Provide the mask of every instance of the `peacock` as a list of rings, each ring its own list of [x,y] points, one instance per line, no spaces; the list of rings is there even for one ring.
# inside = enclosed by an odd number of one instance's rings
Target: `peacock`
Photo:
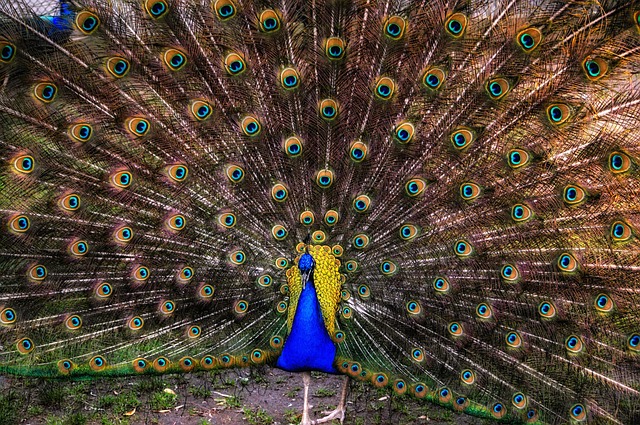
[[[13,0],[0,3],[0,332],[0,374],[63,379],[105,379],[110,376],[164,374],[267,365],[302,374],[305,392],[304,425],[344,419],[349,378],[486,419],[512,423],[639,423],[640,410],[640,3],[622,0],[67,0],[59,2]],[[307,400],[311,370],[346,376],[339,407],[324,418],[312,419]]]

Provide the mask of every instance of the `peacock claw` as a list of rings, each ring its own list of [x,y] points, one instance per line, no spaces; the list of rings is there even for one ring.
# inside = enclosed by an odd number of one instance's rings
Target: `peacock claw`
[[[325,411],[321,413],[326,416],[319,419],[312,421],[312,425],[320,424],[331,421],[335,419],[339,419],[341,424],[343,424],[345,416],[345,410],[344,406],[338,406],[335,410],[331,411]]]

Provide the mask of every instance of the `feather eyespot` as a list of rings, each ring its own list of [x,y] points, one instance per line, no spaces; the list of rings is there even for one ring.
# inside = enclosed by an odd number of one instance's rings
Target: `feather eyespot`
[[[44,103],[51,103],[55,98],[57,94],[58,90],[57,86],[50,82],[42,82],[35,85],[33,91],[34,89],[34,96],[39,100]]]
[[[406,224],[402,226],[401,226],[399,230],[400,238],[403,240],[408,241],[413,239],[418,235],[419,231],[419,229],[414,225],[410,224]]]
[[[452,396],[452,394],[450,390],[446,387],[442,388],[438,391],[438,399],[440,403],[447,403],[451,400]]]
[[[371,293],[369,287],[366,285],[363,284],[358,287],[358,295],[363,299],[367,299],[370,297]]]
[[[112,295],[113,291],[113,290],[112,286],[108,283],[107,282],[103,282],[98,285],[97,285],[95,289],[95,293],[98,298],[104,299],[108,298]]]
[[[81,200],[79,196],[74,193],[66,195],[60,199],[59,198],[58,204],[63,210],[71,212],[76,210],[80,208],[81,204]]]
[[[496,402],[491,407],[491,413],[494,418],[499,419],[503,417],[507,412],[506,408],[505,407],[502,403]]]
[[[28,231],[30,227],[30,221],[27,215],[21,214],[13,217],[9,220],[8,225],[10,231],[17,234],[24,233]]]
[[[573,272],[578,270],[579,266],[578,262],[572,254],[568,253],[563,253],[558,257],[557,264],[558,268],[563,272]]]
[[[628,337],[627,342],[627,347],[631,350],[635,352],[640,352],[640,334],[636,333],[633,333]]]
[[[33,342],[30,338],[23,338],[16,342],[16,347],[19,353],[25,355],[31,353],[35,348],[35,346]]]
[[[34,170],[35,166],[35,162],[34,158],[30,155],[21,155],[14,157],[11,161],[14,170],[22,174],[29,174]]]
[[[405,121],[400,123],[395,127],[394,132],[394,137],[399,143],[404,144],[410,143],[413,139],[415,131],[415,128],[413,124]]]
[[[522,338],[518,332],[513,331],[508,333],[507,333],[505,337],[506,344],[511,348],[512,348],[516,349],[521,347],[523,342]]]
[[[235,265],[240,265],[245,263],[246,259],[246,257],[245,253],[241,250],[237,250],[237,251],[232,252],[229,256],[230,261]]]
[[[242,74],[246,69],[246,64],[244,59],[237,53],[229,53],[224,60],[224,67],[228,74],[234,76]]]
[[[143,318],[139,316],[135,316],[135,317],[130,318],[127,323],[128,328],[132,331],[137,331],[143,328],[144,324],[144,322]]]
[[[247,115],[242,119],[241,123],[241,127],[244,134],[250,137],[254,137],[260,134],[261,130],[261,124],[255,116],[251,115]]]
[[[527,403],[527,399],[525,395],[523,393],[517,392],[512,397],[512,404],[518,409],[523,409],[526,407]]]
[[[501,77],[488,80],[485,84],[485,88],[491,99],[498,100],[504,97],[512,88],[510,82],[506,79]]]
[[[205,101],[201,100],[196,100],[191,103],[190,107],[190,111],[194,117],[198,121],[205,121],[211,116],[213,112],[213,108],[211,104]]]
[[[128,187],[132,184],[133,180],[132,174],[128,171],[119,171],[111,175],[110,180],[111,185],[119,189],[123,189]]]
[[[160,313],[167,316],[173,314],[176,308],[176,306],[174,302],[170,300],[166,300],[161,303],[159,309]]]
[[[15,56],[16,52],[16,48],[14,44],[7,42],[9,41],[0,40],[0,63],[8,63],[12,61]]]
[[[229,179],[232,183],[240,183],[244,178],[245,174],[244,170],[240,166],[231,164],[233,165],[226,166],[226,174]]]
[[[186,225],[186,220],[183,214],[176,214],[169,217],[165,220],[165,224],[168,229],[172,231],[180,231],[184,229]]]
[[[599,294],[595,300],[595,307],[598,312],[603,313],[610,313],[614,308],[614,304],[612,298],[606,294]]]
[[[412,351],[412,359],[415,361],[419,363],[424,361],[425,360],[425,356],[423,350],[419,348],[414,348]]]
[[[549,105],[546,110],[547,112],[547,116],[551,124],[555,125],[559,125],[565,122],[569,119],[571,114],[571,110],[568,105],[559,103]]]
[[[284,342],[283,338],[277,335],[270,338],[270,346],[275,349],[281,349],[284,344]]]
[[[529,220],[533,215],[532,211],[527,205],[523,204],[515,204],[511,210],[511,218],[516,222],[524,222]]]
[[[82,320],[80,316],[76,315],[70,315],[65,321],[65,325],[67,329],[72,330],[76,330],[81,328],[82,324]]]
[[[326,233],[323,231],[319,230],[312,232],[312,241],[317,244],[319,244],[325,242],[326,238]]]
[[[448,325],[447,329],[451,336],[458,337],[463,335],[463,329],[462,325],[458,322],[453,322]]]
[[[369,208],[371,204],[371,199],[366,195],[359,195],[353,200],[352,205],[353,208],[355,212],[361,213],[366,212]]]
[[[267,9],[262,12],[259,17],[260,27],[261,31],[267,33],[271,33],[275,32],[279,30],[281,26],[281,21],[279,15],[275,10],[271,9]]]
[[[334,178],[334,172],[329,169],[324,169],[319,171],[316,175],[316,183],[319,187],[324,189],[328,188],[333,184]]]
[[[168,166],[164,169],[168,177],[173,181],[179,183],[185,181],[188,175],[188,169],[186,165],[180,164],[176,164]]]
[[[137,117],[126,118],[125,127],[129,133],[136,137],[142,137],[146,135],[149,131],[151,126],[149,121],[143,118]]]
[[[476,377],[474,372],[470,369],[466,369],[461,372],[460,377],[461,380],[464,384],[469,385],[473,385],[475,382]]]
[[[165,51],[162,56],[163,61],[168,68],[172,71],[177,71],[183,68],[187,64],[187,59],[186,55],[182,52],[176,49],[171,48]]]
[[[345,41],[338,37],[331,37],[327,39],[325,46],[325,53],[327,57],[331,60],[339,60],[343,58],[345,54]]]
[[[40,282],[44,280],[46,278],[47,274],[47,270],[45,266],[38,264],[36,264],[29,268],[27,272],[27,277],[31,280],[35,282]]]
[[[354,248],[359,249],[363,249],[367,247],[370,241],[370,240],[369,236],[363,233],[362,234],[358,234],[353,237],[352,240],[352,244]]]
[[[251,353],[250,358],[251,362],[255,364],[263,364],[266,360],[266,356],[264,352],[262,350],[258,349],[254,349]]]
[[[428,89],[432,90],[436,90],[440,88],[444,82],[446,77],[444,70],[438,67],[433,67],[428,69],[423,73],[422,80],[423,85]]]
[[[132,276],[135,281],[139,283],[140,283],[144,282],[148,280],[150,276],[150,271],[148,267],[141,265],[139,265],[133,269]]]
[[[476,315],[481,319],[482,319],[486,320],[491,318],[493,314],[492,310],[489,304],[487,303],[480,303],[476,308]]]
[[[293,158],[300,156],[302,153],[303,148],[302,144],[301,139],[295,136],[293,136],[286,139],[284,143],[284,148],[285,152],[288,157]]]
[[[285,239],[288,234],[288,233],[285,227],[279,224],[274,226],[273,226],[271,230],[272,236],[277,240],[281,240]]]
[[[182,268],[181,268],[178,273],[177,275],[177,279],[179,283],[187,283],[194,277],[195,273],[192,267],[186,266]]]
[[[91,12],[87,11],[80,11],[76,16],[75,23],[78,29],[85,35],[89,35],[95,31],[100,25],[100,21],[97,15]]]
[[[342,256],[344,252],[343,246],[335,244],[331,249],[331,252],[334,257],[338,258]]]
[[[188,327],[187,332],[187,337],[193,339],[200,337],[202,332],[200,326],[194,326],[196,325]]]
[[[235,304],[233,309],[236,314],[244,314],[248,311],[249,305],[247,301],[243,300],[238,300]]]
[[[538,305],[538,312],[542,318],[547,319],[552,319],[556,316],[557,312],[557,311],[553,303],[549,301],[544,301]]]
[[[468,148],[475,139],[475,134],[470,128],[462,127],[453,132],[450,137],[453,146],[457,151],[462,151]]]
[[[102,371],[106,368],[107,364],[106,360],[102,356],[99,355],[92,357],[89,362],[89,365],[92,370],[97,372]]]
[[[469,403],[469,399],[466,397],[462,396],[458,396],[455,400],[454,404],[453,405],[454,410],[459,411],[463,411],[468,407]]]
[[[286,67],[288,68],[284,68],[280,74],[280,82],[282,86],[285,90],[293,90],[299,87],[300,83],[300,76],[297,70],[291,67]]]
[[[405,394],[407,390],[407,386],[406,382],[402,379],[396,379],[393,384],[393,389],[396,394],[401,395]]]
[[[501,271],[501,275],[502,279],[509,282],[513,282],[518,280],[520,276],[519,270],[512,264],[506,264],[502,267]]]
[[[535,423],[538,419],[539,415],[537,410],[533,408],[532,408],[528,410],[525,415],[526,417],[526,423]]]
[[[300,223],[306,226],[309,226],[313,224],[315,220],[315,217],[312,211],[308,210],[304,211],[300,214],[299,219]]]
[[[388,377],[386,374],[382,373],[378,373],[372,375],[371,381],[374,386],[378,388],[382,388],[386,386],[388,383]]]
[[[421,178],[413,178],[406,182],[405,187],[405,192],[408,196],[413,197],[417,197],[423,194],[427,186],[427,182]]]
[[[420,399],[424,398],[427,394],[428,392],[428,388],[425,384],[421,383],[416,383],[413,387],[413,395],[418,398]]]
[[[581,337],[575,335],[571,335],[565,339],[565,346],[567,350],[570,354],[577,354],[583,351],[584,347],[584,343]]]
[[[531,27],[526,29],[519,32],[516,38],[517,42],[525,53],[529,53],[536,49],[540,44],[543,37],[541,31],[534,27]]]
[[[399,16],[391,16],[385,21],[384,26],[384,31],[385,35],[394,40],[397,40],[403,37],[407,27],[407,23],[405,19]]]
[[[374,90],[376,97],[382,100],[388,100],[392,97],[394,93],[396,88],[395,86],[395,82],[391,79],[387,77],[381,77],[377,79]]]
[[[289,263],[287,259],[283,257],[278,257],[275,261],[275,266],[279,269],[285,269],[287,268]]]
[[[146,11],[152,18],[157,19],[165,15],[169,11],[169,7],[168,3],[164,0],[145,0],[144,7]]]
[[[85,255],[89,252],[89,247],[87,242],[83,240],[78,240],[73,242],[69,245],[68,250],[70,254],[76,257],[81,257]]]
[[[353,260],[350,260],[345,263],[345,268],[347,272],[351,273],[355,272],[358,268],[358,264],[357,261]]]
[[[257,278],[257,282],[259,286],[266,288],[271,286],[273,282],[273,278],[268,274],[263,274]]]
[[[607,73],[608,69],[608,65],[606,61],[601,58],[588,58],[583,61],[582,66],[585,73],[587,77],[590,81],[596,81],[602,78]]]
[[[0,311],[0,325],[6,325],[4,326],[10,325],[16,322],[17,318],[17,316],[16,311],[12,308],[6,307],[1,310]]]
[[[67,375],[71,373],[75,367],[75,365],[71,361],[67,359],[62,359],[64,360],[60,360],[57,364],[57,367],[59,372],[64,375]]]
[[[338,106],[335,100],[331,99],[325,99],[320,102],[319,107],[320,116],[326,121],[334,121],[338,114]]]
[[[514,169],[518,169],[528,164],[530,160],[530,156],[528,152],[522,149],[513,149],[509,151],[507,157],[509,166]]]
[[[367,145],[360,141],[356,141],[351,144],[349,152],[350,156],[350,159],[354,162],[358,163],[363,161],[367,157],[368,149]]]
[[[619,220],[614,222],[611,226],[610,233],[611,239],[615,242],[624,242],[629,240],[633,235],[633,230],[629,225],[622,221]]]
[[[329,210],[325,213],[324,220],[325,224],[329,226],[333,226],[337,223],[339,219],[339,215],[337,211],[333,210]]]
[[[433,286],[435,290],[439,293],[445,293],[449,291],[450,289],[450,284],[448,280],[446,278],[442,277],[438,277],[434,279]]]
[[[351,319],[353,315],[353,311],[352,310],[349,306],[346,306],[342,308],[341,313],[341,317],[348,320],[349,319]]]
[[[454,247],[454,252],[458,257],[463,258],[467,257],[471,255],[473,251],[473,248],[469,242],[465,240],[459,240],[455,242]]]
[[[236,218],[235,214],[231,213],[222,213],[218,218],[218,223],[225,228],[233,228],[236,224]]]
[[[122,78],[127,75],[130,69],[130,65],[129,61],[124,58],[120,57],[111,57],[107,59],[106,65],[106,69],[110,75],[116,78]]]
[[[460,195],[462,199],[466,201],[470,201],[478,198],[481,194],[481,187],[476,184],[472,182],[464,183],[460,186]]]
[[[276,311],[280,314],[284,314],[288,309],[288,305],[287,301],[280,301],[276,306]]]
[[[585,407],[581,404],[575,404],[570,410],[570,415],[572,419],[576,421],[581,422],[585,421],[587,418],[587,412]]]
[[[566,204],[571,205],[575,205],[579,204],[585,200],[587,196],[586,190],[577,185],[571,184],[564,187],[563,192],[563,199]]]
[[[85,142],[90,140],[93,134],[93,129],[91,125],[84,123],[80,124],[76,124],[70,127],[68,132],[71,137],[75,140],[79,142]]]
[[[389,260],[386,260],[381,263],[380,268],[382,274],[386,276],[390,276],[396,273],[398,268],[397,269],[397,265],[394,262]]]
[[[612,152],[609,156],[609,163],[608,161],[610,171],[614,174],[621,174],[627,172],[631,168],[632,162],[629,156],[625,153],[616,151],[617,152]]]
[[[170,361],[165,357],[157,357],[153,362],[153,367],[155,371],[160,372],[165,372],[171,365]]]
[[[132,366],[135,372],[138,373],[142,373],[146,371],[150,366],[148,361],[143,358],[137,358],[132,361]]]
[[[461,37],[464,33],[468,23],[468,18],[464,14],[460,13],[455,13],[448,18],[445,22],[445,28],[448,33],[455,38]]]
[[[277,202],[283,202],[287,199],[288,195],[288,190],[285,185],[281,183],[277,183],[272,187],[271,191],[271,195],[273,199]]]
[[[209,355],[205,355],[200,361],[200,365],[203,369],[208,370],[209,370],[213,369],[216,365],[216,360],[213,356]]]
[[[351,297],[351,292],[348,290],[347,289],[343,289],[342,291],[341,289],[341,300],[344,301],[348,301]]]
[[[199,288],[198,289],[198,296],[203,300],[207,301],[211,299],[213,297],[215,290],[213,286],[209,284],[201,284]]]
[[[233,1],[231,0],[215,0],[213,7],[217,17],[223,21],[227,20],[236,15],[237,9]]]
[[[113,234],[113,238],[116,243],[121,244],[125,244],[129,242],[133,239],[134,234],[132,228],[128,226],[124,226],[115,230]]]

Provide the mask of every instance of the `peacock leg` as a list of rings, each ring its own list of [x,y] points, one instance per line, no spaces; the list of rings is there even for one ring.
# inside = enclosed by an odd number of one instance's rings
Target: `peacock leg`
[[[310,418],[309,413],[308,395],[311,377],[310,372],[306,371],[302,373],[304,388],[304,402],[302,420],[300,425],[311,425],[313,424]]]
[[[314,421],[314,424],[319,424],[331,421],[339,418],[341,425],[343,422],[345,417],[346,407],[346,400],[349,384],[349,377],[344,375],[344,378],[340,400],[340,401],[336,409],[330,412],[322,412],[327,416]]]

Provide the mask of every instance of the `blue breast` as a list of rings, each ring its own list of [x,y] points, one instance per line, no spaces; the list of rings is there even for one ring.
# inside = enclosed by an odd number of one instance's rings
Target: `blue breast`
[[[336,348],[324,325],[321,311],[312,278],[310,279],[300,295],[290,334],[286,340],[281,354],[277,361],[276,366],[284,370],[295,372],[314,370],[329,373],[338,373],[333,364],[336,353]]]

